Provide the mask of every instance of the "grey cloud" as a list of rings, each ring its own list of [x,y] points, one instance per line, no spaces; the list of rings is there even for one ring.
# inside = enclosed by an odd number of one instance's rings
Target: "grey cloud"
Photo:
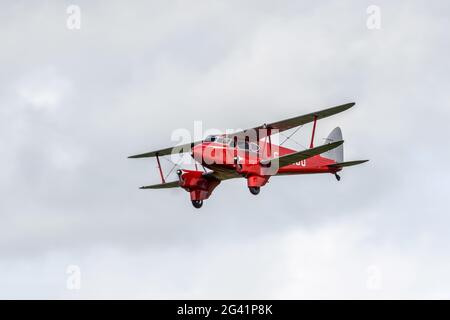
[[[215,3],[155,2],[79,1],[82,12],[82,30],[70,31],[65,28],[65,2],[50,2],[43,6],[17,1],[2,5],[0,62],[4,71],[0,76],[0,145],[2,149],[0,181],[2,223],[0,227],[0,297],[62,297],[71,298],[125,297],[240,298],[397,297],[448,297],[447,220],[446,193],[450,171],[444,163],[449,154],[446,144],[449,96],[447,91],[449,66],[448,21],[444,14],[447,2],[412,1],[404,4],[381,1],[382,30],[368,30],[365,25],[367,2],[326,1],[316,4],[294,1],[259,1]],[[343,127],[346,159],[371,158],[367,165],[346,170],[339,184],[330,176],[275,177],[257,198],[250,196],[243,181],[227,181],[220,185],[200,213],[191,208],[187,194],[179,190],[146,192],[136,187],[159,180],[154,160],[132,161],[126,156],[171,144],[170,135],[175,128],[192,128],[194,120],[202,120],[206,128],[243,128],[353,100],[358,103],[354,109],[319,123],[317,143],[337,125]],[[83,289],[77,293],[65,290],[65,266],[79,263],[83,273]],[[383,289],[374,292],[366,288],[368,266],[378,265],[383,275]],[[309,127],[302,128],[298,140],[305,145],[309,138]]]

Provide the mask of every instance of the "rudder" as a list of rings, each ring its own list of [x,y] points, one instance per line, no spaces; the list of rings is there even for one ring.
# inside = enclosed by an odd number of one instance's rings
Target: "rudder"
[[[343,144],[336,148],[328,151],[322,154],[322,156],[333,160],[339,163],[344,161],[344,153]],[[326,144],[335,142],[343,140],[342,132],[340,128],[341,127],[336,127],[336,128],[332,130],[326,139]]]

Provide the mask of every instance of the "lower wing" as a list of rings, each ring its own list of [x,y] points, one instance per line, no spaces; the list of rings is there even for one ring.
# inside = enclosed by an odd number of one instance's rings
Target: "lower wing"
[[[264,165],[276,165],[278,161],[278,167],[282,167],[312,157],[333,149],[341,145],[345,141],[341,140],[342,141],[338,141],[313,148],[285,155],[278,158],[271,159],[266,161],[260,161]]]
[[[202,174],[205,179],[215,179],[221,181],[230,179],[238,177],[240,177],[240,175],[236,174],[236,171],[232,170],[223,170],[219,171],[213,171]],[[140,189],[161,189],[176,188],[180,186],[178,180],[176,181],[168,182],[164,183],[145,186],[140,187]]]
[[[173,181],[171,182],[170,182],[145,186],[140,187],[140,189],[161,189],[174,188],[179,187],[179,181]]]

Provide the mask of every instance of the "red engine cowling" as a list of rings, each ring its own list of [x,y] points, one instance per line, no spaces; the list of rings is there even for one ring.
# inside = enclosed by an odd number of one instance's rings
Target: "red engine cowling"
[[[269,175],[265,175],[263,171],[265,169],[259,164],[237,164],[236,168],[237,172],[243,175],[247,178],[247,183],[248,187],[261,187],[265,185],[268,181],[270,177]]]
[[[265,185],[268,181],[269,180],[269,176],[250,175],[250,176],[247,177],[247,184],[249,188],[256,187],[261,187]]]
[[[190,193],[191,200],[203,200],[208,199],[214,189],[219,185],[220,181],[214,178],[205,178],[203,171],[185,170],[181,171],[181,169],[178,173],[181,187]]]

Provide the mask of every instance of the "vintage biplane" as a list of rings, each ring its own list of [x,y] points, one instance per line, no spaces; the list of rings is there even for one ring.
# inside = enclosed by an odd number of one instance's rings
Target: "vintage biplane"
[[[209,136],[203,140],[180,145],[133,156],[128,158],[139,158],[156,157],[162,183],[153,185],[140,187],[143,189],[181,188],[189,192],[192,203],[195,208],[200,208],[203,204],[203,200],[208,199],[215,188],[224,180],[235,178],[245,178],[250,192],[254,195],[259,194],[261,187],[265,185],[272,176],[305,174],[330,173],[340,180],[338,173],[345,167],[361,164],[369,160],[343,161],[343,143],[341,130],[338,126],[329,134],[324,144],[314,148],[314,139],[317,121],[351,108],[356,103],[349,103],[276,122],[266,124],[250,129],[229,134],[215,135]],[[313,122],[309,149],[297,151],[272,143],[271,136],[278,133]],[[165,181],[159,157],[188,152],[195,161],[195,170],[181,169],[177,170],[178,180],[169,182]],[[198,165],[202,166],[203,171],[198,169]]]

